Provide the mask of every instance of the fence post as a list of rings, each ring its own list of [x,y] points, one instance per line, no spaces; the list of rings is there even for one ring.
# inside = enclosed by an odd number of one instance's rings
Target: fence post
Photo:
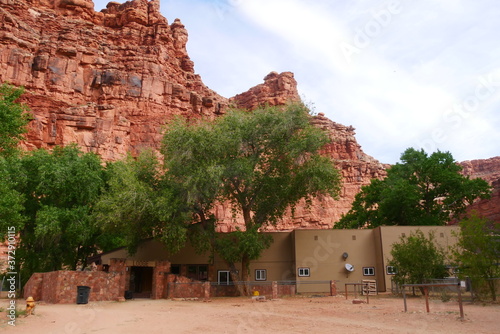
[[[430,311],[429,306],[429,296],[428,287],[426,286],[425,285],[424,290],[425,297],[426,309],[427,313],[431,312]]]
[[[210,282],[207,281],[203,283],[204,291],[204,300],[207,301],[210,299]]]
[[[278,283],[277,281],[273,281],[272,284],[272,299],[278,299]]]
[[[464,314],[462,300],[460,282],[458,284],[458,299],[460,314],[460,319],[463,320],[464,320]]]
[[[171,282],[168,282],[167,285],[167,299],[168,299],[172,298],[173,292],[173,284],[175,283]]]
[[[330,283],[330,294],[331,296],[335,296],[337,295],[337,291],[336,284],[334,280],[331,280]]]

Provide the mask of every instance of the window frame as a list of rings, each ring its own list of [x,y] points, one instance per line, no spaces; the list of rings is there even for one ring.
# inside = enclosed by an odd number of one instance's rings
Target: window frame
[[[310,277],[310,268],[308,267],[299,267],[298,270],[298,277]]]
[[[364,267],[362,268],[363,270],[363,276],[375,276],[375,267]],[[371,274],[370,272],[371,270]]]
[[[267,270],[265,269],[256,269],[255,272],[255,280],[258,281],[266,281],[267,279]]]
[[[234,281],[232,279],[230,272],[230,270],[217,270],[217,285],[234,285]],[[223,273],[227,274],[227,277],[225,282],[221,282],[221,274]],[[239,273],[238,269],[236,272]]]
[[[217,284],[220,285],[230,285],[231,281],[232,283],[231,278],[230,271],[228,270],[218,270],[217,273]],[[226,279],[223,283],[221,280],[221,274],[223,274],[223,273],[227,275],[226,278]]]
[[[386,274],[389,275],[395,275],[397,273],[397,269],[393,266],[388,266],[390,265],[386,266]]]
[[[208,281],[208,269],[209,271],[208,265],[204,264],[188,264],[186,270],[186,276],[189,278],[200,281]]]

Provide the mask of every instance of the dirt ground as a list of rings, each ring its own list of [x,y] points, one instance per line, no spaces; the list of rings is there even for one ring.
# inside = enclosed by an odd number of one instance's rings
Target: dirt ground
[[[370,298],[369,303],[353,304],[352,299],[346,300],[344,296],[328,297],[311,296],[307,297],[290,297],[262,302],[252,300],[250,297],[228,298],[216,298],[206,302],[202,300],[159,300],[139,299],[122,302],[90,302],[84,305],[68,304],[38,304],[35,315],[26,317],[22,315],[17,317],[15,327],[7,324],[6,311],[8,300],[0,300],[1,316],[0,332],[11,333],[73,334],[94,333],[135,333],[155,334],[178,333],[364,333],[495,333],[500,333],[500,305],[476,305],[464,303],[465,320],[460,320],[458,303],[452,301],[444,303],[440,300],[430,300],[430,313],[425,313],[425,301],[420,298],[413,298],[408,301],[408,313],[404,312],[403,299],[388,295],[380,295]],[[18,305],[24,308],[24,301],[18,300]]]

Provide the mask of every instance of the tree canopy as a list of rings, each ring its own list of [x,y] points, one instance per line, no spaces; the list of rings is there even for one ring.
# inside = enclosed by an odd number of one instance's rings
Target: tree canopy
[[[25,153],[17,159],[12,159],[5,169],[8,177],[0,182],[0,188],[8,186],[17,196],[19,205],[14,208],[19,218],[11,221],[2,219],[0,229],[7,232],[7,227],[14,226],[19,234],[20,239],[16,254],[16,261],[22,270],[23,278],[27,280],[32,273],[56,270],[67,268],[75,269],[79,265],[83,265],[88,256],[95,253],[97,246],[106,244],[106,237],[91,218],[92,207],[98,199],[105,184],[105,171],[98,156],[91,153],[83,153],[75,146],[55,147],[52,152],[42,149]]]
[[[245,268],[250,260],[258,258],[262,250],[269,247],[270,241],[258,232],[261,227],[274,224],[284,215],[287,209],[292,208],[302,199],[310,200],[320,194],[326,194],[336,197],[340,188],[340,175],[330,159],[319,154],[319,149],[329,140],[324,132],[310,124],[310,118],[306,106],[295,104],[283,108],[275,107],[262,108],[252,112],[234,110],[214,121],[203,121],[196,124],[189,124],[183,120],[178,120],[169,127],[163,141],[163,152],[168,176],[181,190],[184,202],[188,204],[195,216],[195,221],[205,230],[213,229],[215,221],[210,211],[216,203],[226,202],[230,203],[235,214],[241,214],[245,227],[241,231],[221,235],[215,243],[216,250],[229,264],[239,259]],[[246,278],[246,267],[241,277]]]
[[[495,280],[500,277],[500,224],[488,221],[474,213],[470,216],[460,222],[460,231],[458,235],[458,242],[454,251],[454,257],[459,269],[458,273],[461,278],[470,278],[477,296],[481,295],[482,288],[486,287],[487,294],[496,302],[496,288],[497,284]]]
[[[25,112],[28,110],[27,106],[16,102],[23,93],[24,89],[15,87],[6,83],[0,84],[0,155],[6,156],[12,154],[16,149],[18,143],[22,138],[23,134],[27,131],[26,126],[31,119],[31,115]]]
[[[169,250],[174,252],[179,250],[184,244],[186,240],[186,234],[181,225],[190,218],[186,215],[187,210],[183,210],[184,204],[180,202],[180,197],[176,196],[175,189],[169,185],[162,172],[162,167],[153,151],[145,150],[135,159],[130,156],[123,160],[107,164],[107,172],[109,176],[106,189],[95,206],[93,216],[106,233],[119,236],[127,247],[130,253],[134,253],[139,243],[143,240],[150,238],[157,238],[163,241]]]
[[[426,283],[431,279],[440,279],[446,277],[448,273],[445,263],[446,259],[446,251],[436,244],[434,234],[430,232],[427,238],[422,231],[418,230],[416,232],[412,232],[410,236],[401,238],[400,242],[393,244],[391,252],[392,258],[388,264],[394,268],[396,273],[393,278],[396,283],[401,284],[419,284]]]
[[[422,150],[416,150],[410,147],[401,156],[401,162],[394,165],[387,172],[387,177],[382,180],[374,179],[357,194],[349,212],[343,216],[334,228],[372,228],[384,225],[444,225],[453,218],[464,212],[467,205],[471,204],[477,198],[487,198],[490,193],[490,187],[487,182],[479,178],[471,179],[461,174],[462,167],[456,163],[450,153],[437,151],[429,155]]]

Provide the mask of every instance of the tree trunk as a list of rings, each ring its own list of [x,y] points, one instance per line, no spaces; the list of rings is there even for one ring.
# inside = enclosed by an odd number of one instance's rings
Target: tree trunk
[[[495,280],[491,279],[489,279],[487,283],[489,287],[491,296],[493,301],[496,302],[496,293]]]
[[[250,261],[247,255],[245,253],[242,258],[242,281],[245,283],[242,283],[244,288],[245,296],[248,296],[250,291],[249,282],[249,269]]]
[[[237,289],[240,296],[244,296],[246,295],[245,286],[241,283],[241,279],[239,274],[234,263],[232,262],[227,262],[227,264],[230,270],[230,275],[231,279],[235,285],[236,289]]]

